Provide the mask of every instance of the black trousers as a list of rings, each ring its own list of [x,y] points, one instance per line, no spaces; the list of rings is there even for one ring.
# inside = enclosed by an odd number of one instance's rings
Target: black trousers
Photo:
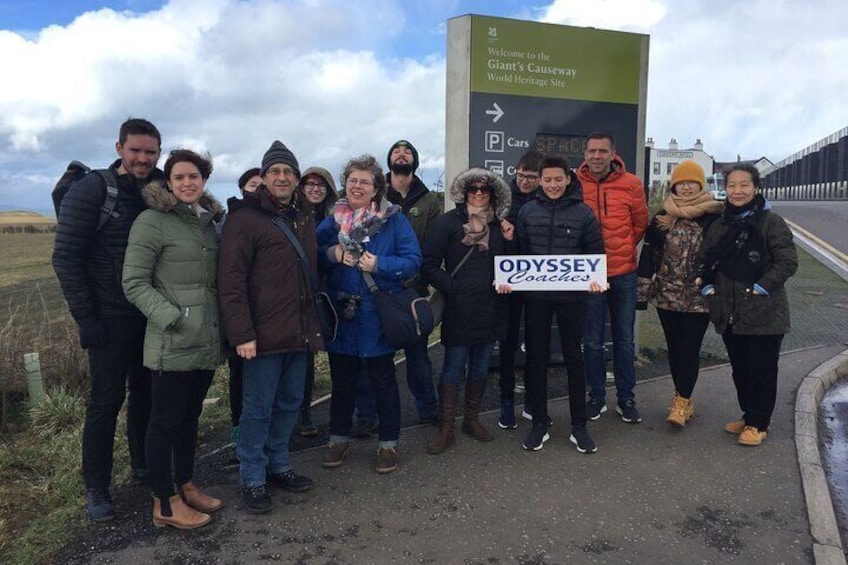
[[[658,308],[657,310],[667,344],[669,365],[676,392],[681,396],[687,399],[691,397],[698,377],[700,362],[700,350],[709,322],[709,314],[672,311]]]
[[[230,404],[231,422],[233,427],[238,426],[241,416],[243,404],[243,385],[244,359],[234,353],[228,358],[229,376],[229,392]]]
[[[569,404],[572,426],[585,425],[587,420],[586,415],[586,385],[584,363],[581,349],[584,315],[584,302],[554,303],[542,301],[528,300],[525,305],[525,323],[526,349],[525,382],[527,403],[535,421],[545,422],[548,416],[547,403],[547,377],[550,354],[551,331],[553,316],[556,315],[559,329],[561,348],[564,358],[568,381]]]
[[[103,318],[109,338],[106,346],[88,349],[91,391],[87,405],[83,434],[83,449],[82,462],[84,482],[87,488],[106,488],[110,485],[113,462],[113,448],[118,415],[126,397],[127,401],[127,435],[131,467],[136,470],[147,470],[147,465],[144,446],[151,401],[150,373],[142,364],[144,335],[146,326],[145,318]]]
[[[779,353],[783,335],[740,335],[732,333],[732,326],[728,326],[722,337],[726,346],[732,369],[732,374],[738,400],[746,425],[755,426],[761,431],[766,431],[769,425],[776,401]]]
[[[499,344],[499,377],[500,397],[501,401],[514,402],[515,376],[515,357],[518,349],[522,316],[525,304],[525,298],[520,293],[508,296],[509,313],[506,337]]]
[[[168,498],[174,494],[174,484],[182,485],[192,480],[199,418],[203,402],[215,372],[207,369],[181,372],[152,371],[152,406],[146,441],[146,449],[149,468],[149,480],[157,498]]]

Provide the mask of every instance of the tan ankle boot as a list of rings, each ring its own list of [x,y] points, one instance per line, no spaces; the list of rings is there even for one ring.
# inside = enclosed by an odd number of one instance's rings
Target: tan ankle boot
[[[186,504],[195,510],[205,513],[211,513],[223,507],[223,502],[219,499],[215,498],[204,493],[192,482],[188,482],[178,487],[179,494]]]
[[[153,524],[157,527],[171,526],[180,529],[191,529],[198,528],[205,525],[210,522],[211,518],[208,514],[202,513],[195,510],[185,504],[179,494],[176,494],[167,499],[161,499],[158,497],[154,497],[153,517]]]
[[[694,416],[694,401],[689,398],[684,398],[676,392],[674,394],[673,402],[666,420],[668,424],[678,427],[684,427],[686,423]]]

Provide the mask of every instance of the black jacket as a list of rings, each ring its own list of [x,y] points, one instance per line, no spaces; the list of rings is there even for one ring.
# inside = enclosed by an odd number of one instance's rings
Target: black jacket
[[[75,320],[143,316],[125,297],[121,283],[122,271],[130,228],[138,215],[147,208],[140,189],[148,182],[165,179],[162,170],[156,169],[142,182],[130,174],[118,174],[119,159],[109,167],[116,177],[119,190],[113,217],[97,232],[97,226],[106,191],[105,183],[99,175],[90,174],[72,186],[63,199],[59,213],[52,263],[71,313]]]
[[[441,336],[442,343],[447,346],[483,344],[505,337],[508,314],[508,304],[504,295],[498,295],[493,288],[494,270],[494,256],[513,253],[511,245],[503,239],[498,219],[490,223],[489,249],[485,251],[475,249],[453,278],[449,276],[468,251],[469,247],[461,242],[464,236],[463,224],[469,222],[465,204],[458,204],[456,208],[437,218],[428,232],[424,245],[421,272],[425,280],[445,296],[445,305]]]
[[[516,233],[519,253],[527,255],[580,254],[604,254],[604,247],[601,235],[599,222],[589,207],[582,202],[581,188],[576,176],[572,174],[572,181],[561,198],[552,201],[540,188],[534,194],[534,198],[522,206],[518,214],[516,225]],[[584,299],[587,293],[571,291],[528,291],[524,296],[529,300],[540,300],[560,302],[570,302]]]

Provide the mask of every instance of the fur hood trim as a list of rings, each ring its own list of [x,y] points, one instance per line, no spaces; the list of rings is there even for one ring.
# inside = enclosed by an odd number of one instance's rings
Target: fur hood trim
[[[484,168],[471,168],[457,175],[451,186],[449,196],[456,204],[465,203],[466,188],[472,183],[482,181],[493,188],[490,201],[491,206],[499,220],[505,219],[509,212],[511,201],[511,190],[508,184],[498,175]]]
[[[169,212],[175,209],[178,203],[176,198],[163,181],[153,181],[145,186],[142,191],[142,195],[149,208],[164,212]],[[211,213],[214,218],[218,219],[224,215],[225,209],[215,197],[205,190],[199,201],[200,206]]]

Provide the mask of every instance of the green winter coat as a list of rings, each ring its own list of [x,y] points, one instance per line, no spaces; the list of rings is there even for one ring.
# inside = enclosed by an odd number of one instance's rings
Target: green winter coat
[[[707,297],[710,317],[717,333],[722,334],[731,324],[733,333],[739,335],[784,335],[790,332],[790,312],[785,283],[797,271],[798,265],[797,253],[790,228],[780,216],[766,209],[758,213],[762,215],[761,230],[766,252],[765,271],[757,283],[768,291],[768,295],[753,294],[751,285],[730,278],[721,273],[716,274],[715,293]],[[718,245],[728,228],[720,218],[713,222],[705,235],[701,250],[702,257],[713,247]]]
[[[152,370],[171,371],[214,370],[222,360],[222,338],[219,326],[217,276],[217,258],[218,242],[214,221],[223,217],[223,207],[206,192],[198,204],[205,210],[199,215],[187,205],[178,202],[164,184],[157,182],[146,186],[142,193],[150,209],[137,216],[130,232],[124,265],[122,284],[127,297],[148,319],[144,344],[143,365]]]

